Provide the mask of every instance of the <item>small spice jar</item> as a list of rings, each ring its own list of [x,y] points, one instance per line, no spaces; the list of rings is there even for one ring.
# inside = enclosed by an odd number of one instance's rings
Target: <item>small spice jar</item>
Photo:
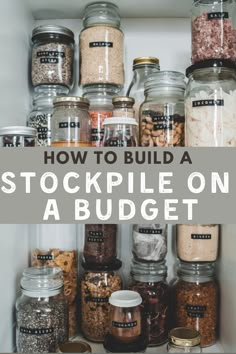
[[[113,97],[112,101],[113,107],[113,117],[124,117],[135,118],[135,112],[133,107],[135,102],[135,101],[132,97],[122,96],[115,96],[117,97]]]
[[[105,128],[104,135],[104,139],[103,141],[104,147],[134,147],[138,146],[137,135],[137,129],[138,125],[134,118],[115,117],[111,117],[104,120],[103,124]]]
[[[35,147],[36,145],[37,130],[33,128],[29,127],[21,126],[11,126],[7,127],[4,127],[0,128],[0,147]]]
[[[121,261],[117,260],[109,265],[96,265],[83,262],[82,265],[85,271],[82,278],[81,285],[81,329],[85,338],[97,342],[103,342],[109,328],[109,323],[110,309],[109,298],[113,292],[117,291],[122,289],[122,279],[119,271],[122,265]]]
[[[167,348],[167,352],[170,353],[201,353],[200,340],[201,340],[199,332],[193,329],[181,327],[177,328],[173,328],[169,333],[169,342]]]
[[[174,287],[175,317],[177,327],[182,327],[193,328],[199,331],[201,336],[201,347],[205,347],[213,345],[217,341],[218,325],[218,317],[219,295],[218,286],[215,279],[215,267],[214,263],[188,263],[180,262],[178,266],[178,279]]]
[[[88,343],[81,341],[71,341],[73,342],[68,342],[61,344],[58,348],[57,353],[92,353],[92,351],[91,347]]]
[[[137,292],[141,295],[143,301],[141,305],[143,309],[143,331],[148,339],[148,346],[156,346],[161,345],[167,342],[168,336],[169,306],[169,287],[166,281],[167,273],[167,267],[164,261],[156,263],[144,263],[133,260],[131,267],[132,285],[131,283],[130,289]]]
[[[90,116],[88,111],[89,107],[89,102],[87,99],[80,97],[57,97],[54,101],[54,109],[52,119],[52,130],[51,134],[52,138],[52,143],[51,143],[53,147],[91,147],[91,135]]]
[[[16,310],[17,332],[16,336],[17,348],[17,353],[36,353],[55,352],[58,346],[62,343],[68,340],[68,308],[63,293],[63,280],[61,268],[39,267],[33,267],[24,270],[21,282],[22,295],[16,300]]]
[[[188,225],[179,224],[177,227],[177,253],[180,260],[187,262],[214,262],[217,260],[219,244],[219,225],[216,224],[202,225],[197,224],[193,225],[188,224]]]

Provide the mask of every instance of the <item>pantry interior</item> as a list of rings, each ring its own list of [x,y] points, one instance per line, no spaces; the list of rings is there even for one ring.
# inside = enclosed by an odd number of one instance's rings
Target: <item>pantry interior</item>
[[[82,15],[84,6],[92,1],[64,0],[37,1],[33,0],[3,0],[0,13],[1,21],[0,42],[2,46],[2,53],[0,57],[1,71],[1,95],[0,104],[2,116],[1,121],[1,126],[14,125],[25,125],[26,118],[30,110],[31,98],[30,71],[30,44],[32,28],[41,24],[51,23],[65,26],[74,31],[76,40],[76,64],[78,60],[78,35],[82,28]],[[184,71],[190,64],[190,16],[191,0],[178,0],[178,7],[175,0],[148,0],[144,2],[140,0],[119,0],[114,2],[119,6],[122,18],[122,29],[125,35],[125,92],[132,76],[132,59],[139,56],[154,56],[160,58],[161,69]],[[15,350],[15,323],[14,306],[16,298],[19,294],[19,281],[23,269],[29,265],[29,258],[36,227],[32,225],[0,225],[1,233],[0,262],[2,271],[0,277],[2,288],[0,306],[1,319],[0,324],[0,352],[11,352]],[[220,282],[221,292],[220,338],[217,345],[204,349],[204,352],[234,352],[236,348],[236,301],[235,297],[236,281],[234,274],[236,267],[235,249],[236,243],[235,233],[236,225],[223,225],[221,231],[221,237],[220,258],[218,264],[218,278]],[[123,263],[123,272],[128,276],[130,264],[126,260],[131,258],[130,240],[131,226],[120,225],[119,234],[121,241],[121,259]],[[83,245],[83,225],[45,225],[44,230],[45,236],[55,228],[55,233],[65,234],[74,232],[77,239],[80,252]],[[175,233],[170,225],[169,230],[168,257],[169,279],[173,278],[176,253],[174,249]],[[102,352],[103,348],[99,345],[93,345],[93,352]],[[146,352],[163,352],[163,347],[150,349]],[[76,84],[73,92],[74,95],[80,95],[80,89]],[[76,83],[78,84],[78,63],[76,68]]]

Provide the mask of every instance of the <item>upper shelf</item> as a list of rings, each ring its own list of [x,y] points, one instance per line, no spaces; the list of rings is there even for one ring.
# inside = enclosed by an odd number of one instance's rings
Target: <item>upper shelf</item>
[[[122,17],[131,18],[185,18],[190,16],[190,12],[192,1],[190,0],[108,0],[119,6],[121,15]],[[33,15],[36,20],[55,19],[77,19],[82,18],[84,7],[89,3],[94,2],[94,0],[26,0]]]

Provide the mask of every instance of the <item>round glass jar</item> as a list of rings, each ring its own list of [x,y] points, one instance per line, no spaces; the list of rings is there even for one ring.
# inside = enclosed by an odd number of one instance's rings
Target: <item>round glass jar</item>
[[[185,123],[184,108],[185,77],[182,73],[170,71],[161,71],[161,72],[150,75],[145,82],[145,100],[140,109],[140,145],[144,147],[167,147],[184,146],[184,125]]]
[[[201,353],[200,340],[200,336],[199,332],[193,329],[181,327],[177,328],[173,328],[169,333],[169,342],[167,346],[167,352],[170,353]]]
[[[186,128],[186,146],[191,147],[236,147],[236,93],[236,64],[228,60],[208,60],[191,66],[187,69],[186,74],[188,81],[185,98]]]
[[[113,117],[120,117],[131,118],[135,118],[135,112],[133,106],[135,102],[135,101],[132,97],[122,96],[115,96],[117,97],[113,97],[112,101],[113,107]]]
[[[219,244],[219,225],[215,224],[204,225],[198,224],[186,224],[186,225],[180,223],[177,227],[177,253],[180,260],[187,262],[214,262],[217,260]]]
[[[36,353],[55,352],[59,344],[68,340],[68,308],[63,293],[63,280],[61,268],[39,267],[33,267],[24,270],[21,282],[21,287],[22,295],[16,300],[16,310],[17,332],[16,336],[17,348],[17,353]]]
[[[80,97],[73,97],[57,97],[54,101],[54,111],[53,111],[51,127],[52,131],[51,133],[52,139],[51,145],[54,147],[91,147],[91,133],[90,116],[88,111],[89,107],[89,102],[87,99]]]
[[[86,6],[85,9],[83,21],[84,28],[80,34],[80,84],[83,86],[93,84],[106,84],[115,85],[121,89],[124,84],[124,72],[123,55],[124,37],[123,33],[120,29],[120,20],[119,9],[115,4],[107,2],[94,2]]]
[[[92,351],[91,347],[88,343],[81,341],[73,341],[69,342],[66,342],[60,345],[57,350],[57,353],[92,353]]]
[[[131,267],[132,284],[129,289],[138,292],[141,296],[143,301],[141,305],[143,309],[143,332],[148,339],[148,346],[158,346],[164,344],[168,340],[169,302],[169,287],[166,281],[167,273],[167,267],[164,261],[156,263],[144,263],[133,260]]]
[[[138,125],[134,118],[115,117],[111,117],[104,120],[103,124],[105,129],[104,134],[104,138],[103,143],[104,147],[134,147],[138,146],[137,135],[137,129]]]
[[[43,25],[34,29],[32,33],[32,40],[33,44],[32,53],[32,80],[33,86],[44,85],[62,85],[71,89],[73,87],[74,79],[73,69],[74,63],[74,33],[67,28],[55,25]]]
[[[21,126],[11,126],[7,127],[4,127],[0,128],[0,147],[35,147],[36,145],[37,130],[33,128],[29,127]]]
[[[174,285],[175,303],[175,311],[176,327],[182,327],[193,328],[199,331],[201,336],[201,347],[206,347],[215,344],[218,336],[219,289],[215,279],[215,267],[214,263],[186,263],[180,262],[178,266],[178,279]]]
[[[236,47],[235,36],[236,32],[235,21],[235,0],[195,0],[192,7],[192,62],[194,63],[209,59],[229,59],[235,62],[236,60]]]
[[[122,265],[121,261],[118,260],[106,266],[90,264],[83,262],[81,266],[85,269],[81,282],[81,329],[83,334],[86,339],[97,342],[103,342],[109,328],[109,323],[110,309],[109,298],[113,292],[117,291],[122,289],[122,279],[119,273],[119,270]]]

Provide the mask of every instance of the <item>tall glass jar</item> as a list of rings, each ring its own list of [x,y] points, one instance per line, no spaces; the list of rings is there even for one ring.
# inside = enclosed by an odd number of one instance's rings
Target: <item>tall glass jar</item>
[[[111,117],[104,120],[104,127],[105,127],[103,143],[104,147],[134,147],[138,146],[137,135],[137,128],[138,124],[136,122],[134,118],[115,117]]]
[[[21,282],[21,287],[22,295],[16,300],[16,310],[17,332],[16,336],[17,348],[17,353],[36,353],[55,352],[59,344],[68,340],[68,308],[63,293],[63,283],[62,272],[60,268],[38,267],[33,267],[24,270]]]
[[[201,340],[199,332],[193,329],[181,327],[177,328],[173,328],[169,333],[169,342],[167,348],[167,352],[170,353],[201,353],[200,340]]]
[[[167,267],[164,261],[156,263],[144,263],[133,260],[131,267],[132,284],[130,289],[137,292],[141,295],[143,302],[142,302],[144,323],[143,324],[143,332],[148,337],[148,346],[156,346],[164,344],[168,340],[169,302],[169,288],[166,281],[167,273]]]
[[[52,138],[52,143],[50,144],[54,147],[87,147],[91,146],[91,133],[90,116],[88,111],[89,107],[89,102],[86,98],[78,97],[57,97],[54,101],[54,109],[52,119],[52,130],[51,134]]]
[[[229,60],[209,60],[190,66],[185,73],[188,78],[185,100],[186,126],[186,146],[193,147],[236,147],[236,102],[235,98],[236,94],[236,64]]]
[[[122,31],[120,29],[120,18],[118,6],[112,3],[103,1],[105,2],[95,2],[87,5],[85,9],[83,21],[84,28],[80,34],[80,84],[83,86],[93,84],[109,84],[122,88],[124,83],[123,47],[124,36]]]
[[[113,109],[113,117],[127,117],[132,118],[136,117],[134,116],[135,114],[133,106],[135,102],[135,101],[132,97],[122,96],[117,96],[112,99]]]
[[[215,267],[214,263],[186,263],[180,262],[178,268],[178,279],[174,287],[175,317],[177,327],[182,327],[193,328],[199,331],[201,336],[201,346],[205,347],[213,345],[216,341],[218,337],[218,327],[219,295],[218,286],[215,279]]]
[[[167,147],[184,146],[184,125],[185,123],[184,108],[185,77],[182,73],[170,71],[161,71],[161,72],[150,75],[145,82],[145,100],[140,109],[140,145],[144,147]]]

